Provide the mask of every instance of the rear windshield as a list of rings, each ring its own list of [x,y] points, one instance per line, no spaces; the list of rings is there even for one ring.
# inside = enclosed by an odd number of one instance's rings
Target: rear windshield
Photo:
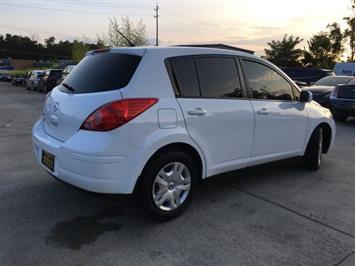
[[[97,53],[86,56],[71,72],[63,81],[60,86],[60,90],[72,93],[86,93],[108,91],[123,88],[128,84],[140,62],[141,58],[140,56],[114,53]]]

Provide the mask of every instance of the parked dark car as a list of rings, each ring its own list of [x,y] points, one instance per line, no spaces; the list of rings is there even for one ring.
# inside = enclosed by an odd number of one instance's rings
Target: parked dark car
[[[69,74],[75,67],[75,65],[70,65],[66,67],[65,67],[60,78],[58,79],[57,84],[60,84]]]
[[[333,71],[331,70],[315,68],[293,67],[281,67],[282,70],[294,81],[301,87],[306,86],[310,86],[317,81],[324,77],[329,76],[333,76],[335,75]]]
[[[307,87],[302,88],[302,90],[310,91],[311,92],[313,96],[313,100],[317,102],[323,106],[329,108],[330,106],[330,97],[332,92],[335,88],[337,85],[346,84],[347,84],[354,79],[354,77],[348,76],[329,76],[323,78],[316,82],[315,82],[313,86]]]
[[[345,121],[348,117],[349,116],[355,116],[355,81],[353,78],[348,84],[344,85],[340,85],[336,86],[332,93],[331,92],[330,103],[331,107],[330,108],[333,114],[335,120],[340,121]]]
[[[46,93],[52,90],[57,84],[59,78],[61,77],[63,70],[57,69],[48,69],[45,73],[43,77],[40,81],[39,84],[39,91],[45,92]]]
[[[10,65],[6,65],[4,66],[0,66],[0,70],[14,70],[14,67]]]
[[[11,82],[13,86],[26,86],[26,77],[23,75],[13,75],[12,78]]]
[[[7,72],[0,72],[0,81],[4,81],[11,82],[11,75]]]

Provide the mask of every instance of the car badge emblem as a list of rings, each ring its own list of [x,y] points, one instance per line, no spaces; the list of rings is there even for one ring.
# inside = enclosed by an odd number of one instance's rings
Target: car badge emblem
[[[53,106],[53,112],[57,112],[57,111],[59,108],[59,102],[55,102],[55,104]]]

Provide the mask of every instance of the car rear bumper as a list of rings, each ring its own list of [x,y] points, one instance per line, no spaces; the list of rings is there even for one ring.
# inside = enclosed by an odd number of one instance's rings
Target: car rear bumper
[[[88,191],[100,193],[131,194],[133,190],[136,179],[127,171],[127,159],[125,155],[106,155],[102,153],[98,155],[87,152],[89,144],[93,145],[93,141],[86,134],[90,135],[90,132],[78,132],[65,142],[56,139],[45,133],[42,118],[35,125],[32,132],[33,149],[37,162],[49,173],[62,181]],[[55,156],[54,163],[54,171],[42,164],[42,152],[43,150]],[[100,146],[100,140],[96,139],[95,145]],[[102,145],[107,145],[107,143],[102,143]]]

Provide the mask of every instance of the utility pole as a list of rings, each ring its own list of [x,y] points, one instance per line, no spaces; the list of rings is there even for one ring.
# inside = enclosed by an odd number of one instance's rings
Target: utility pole
[[[158,3],[157,3],[154,9],[155,13],[154,17],[156,21],[156,46],[159,46],[158,32],[158,28],[159,12],[159,8]]]

